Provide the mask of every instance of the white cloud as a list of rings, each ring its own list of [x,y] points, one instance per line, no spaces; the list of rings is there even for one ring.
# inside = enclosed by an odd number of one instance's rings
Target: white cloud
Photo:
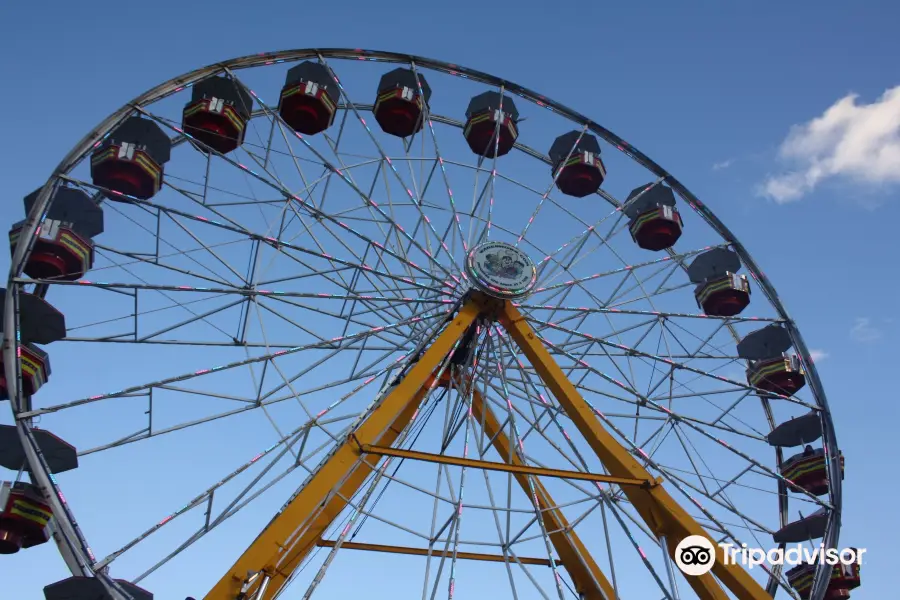
[[[821,362],[826,359],[830,356],[828,352],[818,349],[811,349],[810,352],[810,358],[813,363],[817,363]]]
[[[719,162],[713,164],[712,169],[716,171],[726,169],[730,167],[734,163],[734,159],[730,159]]]
[[[865,184],[900,184],[900,85],[887,90],[878,100],[868,104],[858,104],[858,94],[850,94],[837,101],[820,116],[804,124],[794,126],[779,148],[780,158],[794,165],[793,169],[779,175],[770,177],[761,185],[761,193],[779,203],[797,201],[826,179],[842,177]]]
[[[861,318],[856,318],[853,326],[850,331],[850,336],[854,341],[861,342],[871,342],[877,340],[882,337],[882,332],[872,324],[871,319],[860,317]]]

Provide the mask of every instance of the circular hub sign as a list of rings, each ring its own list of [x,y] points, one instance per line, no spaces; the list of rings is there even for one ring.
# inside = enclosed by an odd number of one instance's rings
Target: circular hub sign
[[[477,287],[488,294],[502,298],[517,298],[527,295],[536,283],[536,268],[533,262],[524,252],[512,245],[500,242],[488,242],[472,248],[467,258],[466,268],[469,275]]]

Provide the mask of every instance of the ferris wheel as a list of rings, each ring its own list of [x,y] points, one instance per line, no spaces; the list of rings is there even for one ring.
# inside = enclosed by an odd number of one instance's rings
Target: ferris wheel
[[[797,544],[838,548],[843,464],[826,398],[807,347],[767,278],[733,234],[679,181],[621,138],[573,110],[506,80],[452,64],[396,53],[336,48],[266,53],[210,65],[156,86],[109,117],[80,141],[41,187],[24,199],[26,219],[11,226],[11,272],[3,298],[3,390],[15,422],[0,428],[0,464],[11,472],[0,488],[0,551],[5,562],[58,550],[71,574],[35,583],[48,600],[199,598],[219,600],[329,597],[363,591],[371,598],[485,596],[516,599],[847,598],[860,581],[859,565],[744,566],[728,563],[722,546],[776,548]],[[699,535],[706,554],[680,542]],[[689,572],[698,562],[712,565],[703,575]]]

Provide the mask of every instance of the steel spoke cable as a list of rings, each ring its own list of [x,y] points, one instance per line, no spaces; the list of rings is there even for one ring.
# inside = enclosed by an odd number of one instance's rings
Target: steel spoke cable
[[[366,243],[373,243],[370,239],[361,235],[352,228],[336,219],[330,215],[317,209],[286,188],[282,186],[277,182],[270,181],[247,167],[223,155],[219,155],[223,160],[236,167],[241,171],[249,174],[264,184],[285,195],[286,199],[292,200],[305,208],[313,217],[325,219],[331,222],[352,235],[359,238]],[[351,187],[355,191],[361,196],[363,200],[369,204],[373,204],[372,200],[367,196],[357,187],[338,169],[329,163],[308,144],[305,139],[301,139],[313,153],[315,153],[332,172],[339,174]],[[149,204],[145,201],[141,201],[135,198],[129,197],[129,201],[134,203]],[[164,122],[154,118],[152,114],[144,113],[156,122],[169,126]],[[387,216],[375,205],[373,205],[376,210],[390,222]],[[262,104],[261,100],[248,87],[248,91]],[[416,269],[423,272],[426,276],[430,276],[429,272]],[[402,231],[404,230],[397,224],[393,225]],[[394,257],[402,261],[395,253]],[[279,243],[280,247],[285,243]],[[211,223],[216,222],[206,220]]]
[[[452,222],[451,227],[455,224],[463,250],[463,256],[467,255],[469,250],[462,229],[458,212],[446,169],[444,160],[440,151],[434,125],[431,118],[430,108],[427,103],[423,102],[423,111],[422,116],[423,122],[427,123],[428,127],[434,147],[435,155],[437,162],[440,167],[442,178],[447,191],[448,199],[452,213]],[[421,81],[415,61],[411,61],[410,65],[416,79],[419,95],[424,98],[424,92],[422,88]],[[440,238],[443,245],[446,241],[446,235]]]
[[[662,356],[657,356],[622,345],[566,328],[551,323],[540,322],[548,327],[565,332],[570,332],[585,339],[596,341],[598,345],[612,347],[633,355],[664,363],[674,369],[686,371],[702,376],[708,377],[734,386],[743,390],[748,390],[752,392],[763,392],[758,388],[698,369]],[[597,371],[598,375],[610,382],[633,394],[643,401],[653,401],[629,387]],[[772,394],[773,396],[786,401],[811,408],[813,407],[793,397],[777,394]],[[568,352],[560,349],[560,352],[576,362],[578,362],[587,368],[591,367],[576,359]],[[542,338],[545,343],[555,348],[556,345]]]
[[[441,238],[422,209],[416,194],[412,191],[411,186],[405,182],[391,160],[378,142],[368,125],[359,113],[355,105],[350,102],[346,89],[321,53],[318,58],[320,63],[324,65],[334,79],[341,94],[367,133],[370,140],[375,146],[383,160],[389,166],[391,171],[406,192],[408,197],[418,209],[420,222],[424,221],[435,237],[440,241]],[[440,252],[433,253],[430,246],[430,238],[425,236],[426,246],[425,253],[436,262]],[[441,241],[440,246],[448,255],[451,261],[455,262],[449,248]]]
[[[187,219],[201,221],[208,225],[244,234],[250,239],[260,241],[272,246],[279,250],[288,249],[327,260],[368,271],[375,271],[370,267],[357,264],[347,260],[335,257],[306,248],[284,242],[278,242],[273,238],[263,236],[200,217],[194,216],[179,210],[160,206],[150,202],[129,197],[130,202],[157,209],[168,213],[175,214]],[[423,289],[431,289],[426,286],[419,284],[407,277],[395,276],[387,273],[377,272],[377,276],[397,279]],[[424,275],[430,277],[427,271],[417,269]],[[228,285],[227,282],[218,282],[222,285]],[[378,243],[364,238],[372,244]]]
[[[33,417],[121,396],[159,385],[183,381],[204,375],[208,373],[212,373],[270,360],[275,357],[293,354],[310,349],[334,347],[341,347],[345,342],[357,340],[382,330],[399,327],[407,323],[403,322],[389,326],[377,327],[370,330],[322,342],[303,345],[261,356],[253,357],[225,364],[220,366],[167,378],[151,383],[131,386],[115,392],[110,392],[40,409],[23,412],[19,415],[24,418]],[[417,321],[429,318],[445,318],[445,314],[438,314],[427,317],[415,317],[409,321]]]
[[[294,132],[295,137],[301,141],[326,167],[341,178],[353,191],[357,193],[366,204],[370,205],[389,222],[392,226],[400,231],[404,236],[413,241],[400,225],[391,221],[387,215],[359,187],[354,184],[344,172],[333,165],[314,149],[304,137],[298,133]],[[307,206],[313,216],[319,216],[335,223],[343,229],[355,234],[354,230],[334,219],[330,215],[312,207]],[[280,122],[284,122],[248,87],[250,93],[265,110]],[[303,200],[285,190],[279,190],[302,205],[306,204]],[[420,245],[416,244],[417,249],[424,252]],[[451,274],[441,267],[447,276]],[[393,255],[399,260],[399,256]],[[368,241],[365,237],[364,241]]]
[[[528,494],[535,511],[556,587],[560,600],[564,600],[565,594],[562,585],[562,580],[557,569],[553,554],[553,547],[544,523],[540,515],[541,509],[534,478],[531,474],[524,477],[528,483]],[[507,393],[502,397],[506,404],[511,434],[510,442],[515,453],[524,452],[524,442],[520,439],[511,401]],[[500,375],[500,382],[503,387],[503,349],[501,345],[498,349],[497,365]],[[520,458],[524,461],[524,457],[520,454]]]

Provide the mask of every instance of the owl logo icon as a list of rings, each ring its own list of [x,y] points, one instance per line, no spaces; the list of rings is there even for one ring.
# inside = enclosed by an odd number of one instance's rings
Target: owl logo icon
[[[685,574],[691,576],[698,576],[706,574],[712,569],[715,562],[716,550],[711,541],[705,537],[697,535],[692,535],[683,539],[676,547],[674,558],[677,566]]]

